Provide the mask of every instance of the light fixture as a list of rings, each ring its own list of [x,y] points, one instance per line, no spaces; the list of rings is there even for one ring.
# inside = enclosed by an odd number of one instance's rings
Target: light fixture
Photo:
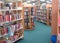
[[[43,2],[46,0],[39,0]]]
[[[37,1],[35,0],[30,0],[33,1]]]
[[[35,5],[35,3],[32,4]]]
[[[27,1],[27,3],[30,3],[32,1]]]
[[[9,5],[12,5],[12,3],[9,3]]]

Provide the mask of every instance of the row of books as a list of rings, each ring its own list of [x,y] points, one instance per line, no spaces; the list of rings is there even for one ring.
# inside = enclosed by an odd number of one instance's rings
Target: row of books
[[[2,25],[0,28],[0,34],[1,36],[6,34],[10,34],[8,35],[13,36],[15,31],[17,31],[21,29],[22,29],[22,23],[18,23],[20,22],[16,23],[13,23],[12,25],[4,27]]]
[[[16,20],[21,18],[21,15],[19,14],[11,14],[8,12],[7,11],[5,15],[0,14],[0,23],[3,22],[9,21]]]
[[[20,38],[21,37],[23,33],[23,29],[19,29],[21,30],[15,32],[14,35],[15,36],[11,36],[9,37],[12,41],[16,41],[15,40]]]
[[[40,9],[40,12],[37,12],[37,19],[39,22],[46,23],[47,19],[47,13],[46,9]]]
[[[0,37],[0,43],[11,43],[17,40],[16,39],[19,39],[23,35],[23,29],[20,30],[15,32],[13,36],[10,36],[10,37],[5,37],[4,39],[3,37]],[[9,39],[7,40],[7,38]],[[9,40],[9,41],[8,41]]]
[[[49,13],[49,19],[52,20],[52,17],[51,19],[52,15],[52,8],[50,8]]]
[[[0,43],[7,43],[5,39],[6,38],[1,37],[0,39]]]
[[[29,22],[30,18],[28,10],[24,12],[26,13],[24,14],[25,16],[24,23],[25,21],[25,28],[26,26],[29,27],[30,20]]]

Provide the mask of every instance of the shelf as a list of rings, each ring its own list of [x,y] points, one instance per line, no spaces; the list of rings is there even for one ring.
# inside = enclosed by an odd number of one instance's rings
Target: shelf
[[[22,0],[7,0],[5,1],[9,3],[12,2],[17,2],[21,1],[22,3]]]
[[[11,11],[18,10],[22,10],[22,7],[18,7],[17,9],[0,9],[0,11]]]
[[[21,18],[16,20],[10,21],[8,21],[0,23],[1,24],[3,24],[13,22],[18,21],[23,19]]]
[[[23,19],[21,18],[16,20],[10,21],[13,22],[18,21]]]
[[[13,41],[13,43],[17,41],[18,41],[18,40],[23,38],[23,34],[21,37]]]
[[[20,28],[15,31],[17,31],[23,28],[24,27],[20,27]]]
[[[24,20],[23,19],[24,19],[24,14],[23,13],[25,13],[23,12],[23,3],[21,2],[22,0],[20,1],[19,0],[16,0],[16,1],[15,0],[13,1],[10,0],[10,1],[7,0],[2,0],[2,1],[0,0],[0,7],[2,7],[0,8],[0,14],[1,15],[0,18],[1,18],[1,21],[0,21],[0,27],[1,29],[0,30],[1,32],[0,32],[0,38],[2,37],[5,38],[5,41],[6,41],[6,38],[8,41],[11,40],[11,42],[10,43],[13,42],[13,43],[16,42],[18,40],[23,38],[23,33],[24,31],[23,31],[24,29],[23,29],[24,28]],[[5,43],[3,41],[1,43]],[[9,42],[6,42],[9,43]],[[16,36],[18,36],[16,37]],[[11,2],[10,1],[11,1]],[[12,36],[12,37],[11,37]],[[1,39],[0,39],[1,40]]]

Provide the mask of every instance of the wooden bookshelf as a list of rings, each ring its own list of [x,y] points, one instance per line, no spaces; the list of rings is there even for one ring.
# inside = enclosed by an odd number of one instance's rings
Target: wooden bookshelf
[[[52,21],[51,23],[52,19],[52,4],[48,4],[46,5],[47,13],[47,25],[51,25]]]
[[[34,5],[32,5],[30,9],[31,15],[31,23],[32,29],[34,26],[34,19],[36,15],[36,6]]]
[[[48,10],[44,9],[40,9],[41,13],[40,11],[40,15],[41,19],[40,17],[40,22],[47,24],[47,12],[46,11]]]
[[[47,9],[41,9],[40,6],[36,8],[37,10],[36,11],[37,15],[36,13],[37,17],[36,16],[37,20],[37,21],[47,24]]]
[[[24,33],[24,18],[23,9],[23,5],[21,1],[16,1],[18,2],[10,2],[5,5],[7,6],[4,5],[5,8],[1,8],[0,11],[0,19],[3,21],[0,21],[0,37],[4,37],[8,40],[9,38],[13,43],[20,39],[21,39],[25,36],[23,35]],[[11,5],[8,4],[12,3],[11,4]],[[1,7],[3,7],[2,5]],[[13,28],[13,29],[12,30],[12,28]],[[1,33],[1,31],[2,31],[2,32]],[[7,36],[8,36],[8,37],[7,38]]]
[[[36,20],[38,21],[41,20],[37,17],[40,15],[40,6],[38,4],[36,7]]]
[[[52,15],[52,5],[51,4],[47,4],[45,9],[40,8],[40,7],[39,5],[39,9],[37,5],[36,12],[36,14],[37,18],[36,16],[37,21],[38,21],[45,24],[50,25],[51,25]]]
[[[25,20],[25,29],[30,30],[32,30],[34,25],[34,20],[33,19],[35,15],[36,12],[35,7],[31,6],[33,5],[28,4],[26,5],[24,5],[24,13],[25,17],[24,15],[25,19],[24,22]],[[28,20],[27,21],[27,19],[28,19]]]

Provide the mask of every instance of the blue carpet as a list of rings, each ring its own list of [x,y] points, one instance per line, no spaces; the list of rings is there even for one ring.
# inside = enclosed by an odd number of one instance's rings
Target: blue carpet
[[[16,43],[50,43],[50,39],[51,31],[51,27],[41,23],[37,22],[35,22],[35,28],[34,26],[35,29],[31,31],[27,31],[27,29],[24,33],[24,39],[22,40],[20,40]]]

